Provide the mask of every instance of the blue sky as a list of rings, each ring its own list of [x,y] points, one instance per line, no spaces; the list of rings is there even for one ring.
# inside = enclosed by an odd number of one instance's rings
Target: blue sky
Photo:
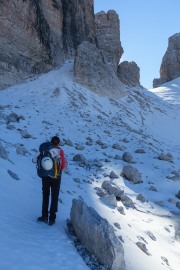
[[[159,74],[160,66],[168,45],[168,38],[176,33],[180,32],[180,21],[179,17],[180,5],[180,0],[153,0],[149,1],[141,0],[94,0],[95,13],[96,13],[102,10],[107,11],[111,9],[115,10],[118,13],[120,21],[120,37],[122,46],[124,50],[124,53],[121,59],[121,62],[125,60],[130,61],[135,61],[140,69],[140,80],[142,85],[147,88],[152,88],[152,82],[154,78],[159,78]]]

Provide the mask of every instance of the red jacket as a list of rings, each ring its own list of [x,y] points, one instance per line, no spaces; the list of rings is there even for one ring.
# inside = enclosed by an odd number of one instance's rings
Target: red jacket
[[[62,165],[61,166],[61,171],[63,171],[64,170],[66,166],[66,162],[64,154],[64,152],[61,148],[60,150],[60,153]]]

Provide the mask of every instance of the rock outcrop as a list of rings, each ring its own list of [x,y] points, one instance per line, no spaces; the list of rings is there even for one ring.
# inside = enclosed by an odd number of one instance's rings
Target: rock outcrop
[[[75,77],[75,81],[86,86],[100,95],[117,99],[122,97],[125,93],[126,86],[135,86],[139,85],[139,70],[136,63],[124,65],[123,63],[118,67],[123,51],[120,40],[120,25],[119,18],[116,12],[111,10],[106,13],[102,11],[94,15],[94,0],[9,0],[7,1],[0,1],[0,89],[4,89],[35,75],[46,72],[64,63],[66,59],[75,59],[74,71]]]
[[[64,57],[62,51],[63,40],[62,39],[62,26],[63,16],[62,12],[61,1],[51,1],[47,0],[43,1],[29,0],[9,0],[9,1],[0,1],[0,78],[0,87],[4,88],[10,85],[17,83],[34,74],[43,72],[48,70],[54,66],[63,62]]]
[[[8,1],[0,1],[0,89],[2,89],[22,81],[24,79],[40,73],[45,72],[63,63],[66,58],[73,55],[77,47],[82,41],[87,40],[91,42],[95,42],[95,30],[94,13],[93,0],[81,1],[83,0],[10,0]]]
[[[103,11],[100,12],[95,15],[95,25],[96,31],[97,45],[98,49],[102,50],[104,53],[109,64],[111,64],[114,69],[115,73],[117,73],[117,68],[121,57],[124,51],[121,45],[120,38],[120,25],[119,18],[116,12],[112,10],[111,10],[106,13]]]
[[[71,222],[76,235],[85,248],[92,254],[94,254],[101,264],[105,265],[107,267],[112,270],[124,270],[125,268],[124,256],[124,252],[122,244],[119,239],[114,232],[114,228],[104,219],[92,208],[87,206],[85,203],[80,200],[73,199],[73,202],[70,215],[71,217]]]
[[[63,14],[63,44],[64,50],[67,56],[70,57],[74,56],[75,50],[76,50],[78,45],[82,43],[84,41],[88,41],[95,44],[96,36],[95,30],[94,11],[94,0],[62,0]]]
[[[123,96],[125,92],[125,88],[116,75],[114,70],[112,66],[108,64],[108,62],[103,52],[97,49],[96,45],[89,42],[83,42],[78,48],[75,56],[74,67],[74,71],[75,81],[88,87],[98,94],[102,96],[108,96],[117,99]]]
[[[162,60],[161,66],[160,69],[160,78],[158,79],[154,79],[153,82],[153,87],[157,87],[164,83],[172,80],[178,77],[180,77],[180,33],[177,33],[169,38],[168,43],[168,47],[166,52]]]
[[[134,61],[130,62],[126,61],[124,61],[118,65],[118,74],[117,72],[118,77],[122,83],[130,87],[135,87],[140,86],[140,69]]]

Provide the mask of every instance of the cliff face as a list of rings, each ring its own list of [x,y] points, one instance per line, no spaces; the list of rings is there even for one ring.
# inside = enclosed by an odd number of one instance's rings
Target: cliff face
[[[112,66],[113,67],[115,72],[117,73],[117,70],[120,59],[124,51],[121,45],[120,38],[120,25],[119,18],[116,12],[112,10],[111,10],[106,13],[102,11],[96,14],[95,17],[96,34],[97,40],[97,45],[98,49],[102,50],[104,53],[108,61]]]
[[[122,72],[119,77],[119,62],[123,52],[120,40],[120,31],[119,18],[115,11],[100,12],[94,16],[94,0],[4,0],[0,0],[0,89],[16,84],[33,75],[45,72],[64,63],[65,59],[75,58],[75,63],[74,72],[76,81],[80,81],[85,85],[96,91],[100,90],[100,94],[119,97],[124,95],[124,86],[122,83],[129,85],[127,81],[128,76]],[[131,78],[134,69],[130,68]],[[86,69],[82,73],[82,67]],[[125,80],[122,79],[125,75]],[[118,93],[115,93],[113,89]]]
[[[78,45],[79,45],[84,41],[88,41],[92,43],[95,43],[96,35],[95,31],[94,12],[94,1],[92,0],[62,0],[63,16],[63,45],[65,53],[68,57],[70,57],[74,56],[75,50],[76,50]]]
[[[6,1],[0,1],[0,87],[1,89],[13,84],[17,83],[34,74],[44,72],[58,65],[63,63],[65,58],[73,55],[77,46],[85,39],[95,43],[94,11],[93,4],[93,0],[89,0],[85,1],[81,0],[8,0]]]
[[[14,83],[18,82],[32,74],[40,73],[49,69],[54,65],[63,62],[62,43],[62,22],[63,18],[62,14],[61,1],[35,0],[10,0],[1,2],[0,13],[0,76],[1,88],[5,87]],[[59,3],[59,7],[54,5],[55,2]]]
[[[180,33],[177,33],[169,38],[168,43],[168,47],[166,52],[162,60],[161,66],[160,69],[160,78],[156,79],[154,79],[153,83],[153,87],[157,87],[164,83],[172,80],[178,77],[180,77]]]

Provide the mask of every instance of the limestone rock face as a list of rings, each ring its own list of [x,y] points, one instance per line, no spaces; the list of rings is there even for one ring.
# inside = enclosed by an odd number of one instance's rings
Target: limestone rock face
[[[72,224],[77,237],[87,250],[92,254],[94,254],[101,264],[108,266],[108,269],[115,270],[124,270],[125,268],[124,256],[124,252],[122,244],[116,235],[115,235],[113,227],[104,219],[92,208],[87,206],[85,203],[80,200],[73,199],[73,201],[70,215]]]
[[[180,33],[177,33],[169,38],[168,43],[168,47],[166,52],[162,60],[161,66],[160,69],[160,78],[158,79],[154,79],[153,83],[153,87],[157,87],[164,83],[172,80],[178,77],[180,77]]]
[[[104,53],[107,59],[109,64],[111,64],[114,69],[114,70],[117,74],[117,68],[121,57],[124,51],[121,45],[120,38],[120,25],[119,18],[116,12],[112,10],[111,10],[106,13],[102,11],[96,14],[95,17],[96,36],[97,40],[97,45],[98,49],[102,50]]]
[[[74,54],[77,47],[82,41],[87,40],[91,42],[95,42],[95,28],[93,0],[89,0],[85,1],[81,0],[10,0],[6,1],[0,1],[0,90],[11,85],[16,84],[31,76],[47,71],[63,63],[65,59]]]
[[[118,72],[117,74],[122,83],[130,87],[133,87],[140,86],[140,69],[135,62],[131,61],[133,62],[123,61],[125,62],[120,63],[118,67]]]
[[[124,95],[124,85],[120,81],[116,75],[114,70],[111,65],[109,65],[107,60],[103,52],[97,49],[96,45],[89,42],[83,42],[78,48],[75,56],[74,67],[74,71],[75,81],[88,87],[93,91],[97,93],[102,96],[108,96],[115,99],[120,98]]]
[[[66,53],[69,57],[74,56],[75,50],[76,50],[78,45],[84,41],[88,41],[92,43],[95,43],[95,32],[94,9],[94,0],[62,0],[63,14],[63,39],[64,49]]]
[[[62,22],[63,18],[61,0],[55,0],[51,1],[47,0],[10,0],[6,1],[0,1],[0,77],[0,87],[4,88],[10,85],[17,83],[23,79],[30,76],[32,74],[40,73],[48,70],[53,66],[62,63],[64,57],[62,51],[63,46],[62,33]]]

